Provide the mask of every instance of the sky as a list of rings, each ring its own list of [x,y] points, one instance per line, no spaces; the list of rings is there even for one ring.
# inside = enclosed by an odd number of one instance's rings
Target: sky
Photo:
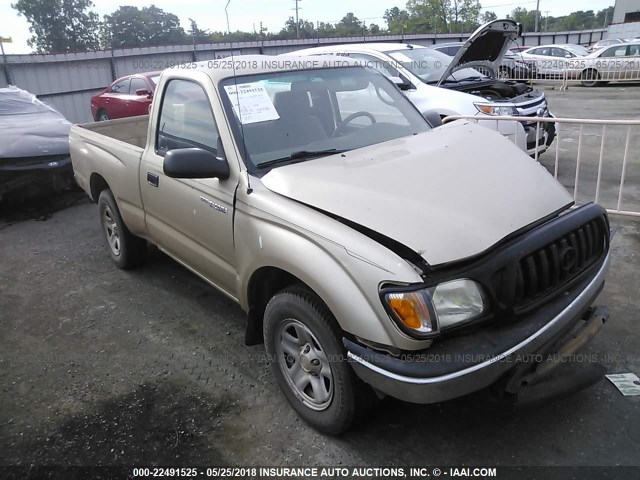
[[[120,5],[149,6],[151,2],[163,10],[177,15],[186,30],[189,25],[188,18],[193,18],[201,29],[220,31],[226,31],[225,6],[228,0],[94,0],[94,11],[101,16],[114,12]],[[383,27],[385,23],[382,17],[386,10],[394,7],[405,8],[406,0],[329,0],[299,0],[299,17],[306,20],[329,22],[337,22],[348,12],[352,12],[359,18],[368,24],[375,23]],[[228,10],[230,27],[232,31],[238,30],[251,31],[259,29],[260,22],[272,33],[280,30],[289,16],[294,16],[295,0],[231,0]],[[11,7],[12,0],[0,0],[0,37],[12,37],[13,43],[4,43],[5,53],[31,53],[26,41],[30,36],[28,22]],[[615,0],[539,0],[542,15],[558,16],[565,15],[578,10],[601,10],[613,4]],[[519,5],[530,10],[536,8],[536,0],[481,0],[483,9],[494,11],[499,18],[504,17]]]

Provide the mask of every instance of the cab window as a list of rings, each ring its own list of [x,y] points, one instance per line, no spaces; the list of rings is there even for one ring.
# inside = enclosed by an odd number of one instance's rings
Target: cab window
[[[195,147],[205,149],[217,153],[218,131],[207,95],[200,85],[191,81],[176,79],[170,81],[167,85],[164,92],[158,124],[156,144],[158,153],[163,154],[173,149]]]

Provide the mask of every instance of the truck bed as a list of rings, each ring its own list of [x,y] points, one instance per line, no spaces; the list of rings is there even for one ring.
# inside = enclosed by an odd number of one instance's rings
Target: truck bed
[[[139,116],[112,120],[104,122],[94,122],[77,125],[80,127],[111,138],[139,147],[143,149],[146,145],[149,115]]]

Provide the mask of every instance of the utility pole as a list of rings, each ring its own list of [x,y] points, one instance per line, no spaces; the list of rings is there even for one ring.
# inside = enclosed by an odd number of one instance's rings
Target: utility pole
[[[299,9],[300,9],[299,5],[298,5],[301,0],[294,0],[295,4],[295,9],[296,29],[296,38],[299,39]]]
[[[535,21],[534,32],[538,32],[539,16],[539,10],[540,0],[537,0],[536,12]]]
[[[12,81],[7,62],[6,54],[5,54],[3,42],[6,43],[12,43],[12,37],[4,37],[0,36],[0,49],[2,56],[2,65],[6,81],[8,85],[12,85]]]
[[[548,28],[548,17],[549,11],[545,11],[545,24],[544,31],[547,32]]]

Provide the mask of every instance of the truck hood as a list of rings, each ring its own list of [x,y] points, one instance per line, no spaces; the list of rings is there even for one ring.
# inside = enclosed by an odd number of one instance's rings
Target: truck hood
[[[478,66],[491,69],[494,79],[496,67],[501,61],[511,42],[517,38],[521,31],[521,25],[512,20],[503,19],[489,22],[479,27],[469,38],[457,53],[444,71],[436,86],[440,86],[440,84],[450,77],[453,72],[462,68]]]
[[[494,131],[475,124],[459,121],[424,133],[322,158],[272,169],[260,179],[269,190],[376,231],[410,248],[432,265],[460,260],[483,252],[510,234],[570,205],[573,198],[544,168]]]

